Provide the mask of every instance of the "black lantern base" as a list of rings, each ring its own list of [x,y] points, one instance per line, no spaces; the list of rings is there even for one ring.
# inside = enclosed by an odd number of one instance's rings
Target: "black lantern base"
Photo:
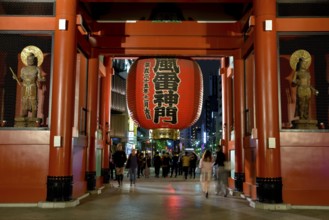
[[[90,191],[95,190],[96,186],[96,172],[94,171],[87,171],[85,176],[87,183],[87,190]]]
[[[72,198],[72,189],[73,177],[71,176],[48,176],[47,179],[47,196],[46,201],[56,202],[65,201],[70,201]]]
[[[257,190],[257,194],[259,202],[266,203],[282,203],[282,179],[281,177],[275,178],[263,178],[257,177],[256,180]]]
[[[245,173],[240,173],[236,172],[235,175],[235,187],[236,191],[241,192],[243,192],[243,182],[245,182]]]
[[[109,168],[102,168],[101,172],[102,174],[103,179],[103,183],[105,184],[109,183],[110,179],[109,170]]]

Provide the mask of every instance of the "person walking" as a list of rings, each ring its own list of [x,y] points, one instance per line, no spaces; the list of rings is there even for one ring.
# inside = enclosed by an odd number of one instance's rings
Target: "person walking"
[[[145,167],[144,174],[145,178],[149,178],[150,174],[151,161],[151,157],[150,157],[149,153],[146,153],[145,160]]]
[[[153,157],[153,161],[155,172],[155,177],[159,178],[161,163],[162,165],[160,154],[159,156],[159,152],[156,152],[154,159]]]
[[[183,156],[181,152],[178,156],[178,175],[183,175],[183,172],[182,159]]]
[[[122,186],[124,170],[124,165],[127,159],[126,154],[123,150],[122,144],[120,143],[117,144],[117,149],[113,156],[113,161],[115,165],[115,167],[116,175],[118,183],[118,187],[120,187]]]
[[[163,152],[162,161],[162,176],[163,178],[167,178],[168,174],[169,174],[170,164],[170,157],[168,152]]]
[[[141,178],[139,177],[144,175],[142,173],[143,159],[143,154],[139,151],[141,150],[137,150],[136,155],[137,153],[138,163],[137,174],[137,178]]]
[[[127,162],[126,167],[129,171],[130,181],[130,186],[134,185],[135,187],[136,181],[136,177],[138,165],[138,157],[135,149],[132,149],[132,151],[128,158]]]
[[[113,155],[109,157],[109,173],[111,180],[114,180],[115,179],[116,181],[116,177],[114,178],[115,169],[115,165],[113,161]]]
[[[196,172],[194,171],[196,170],[198,157],[197,156],[194,152],[191,152],[190,159],[190,179],[193,179],[191,178],[195,179]]]
[[[173,177],[174,172],[175,174],[175,178],[177,177],[178,169],[178,164],[179,156],[177,152],[175,152],[172,158],[171,174],[170,178],[171,177]]]
[[[190,156],[189,158],[188,153],[189,152],[185,151],[185,155],[182,156],[181,161],[182,159],[182,164],[185,181],[187,178],[190,164]]]
[[[199,166],[199,167],[201,171],[200,180],[202,188],[203,193],[205,193],[205,197],[208,198],[208,194],[210,182],[212,177],[212,173],[213,161],[212,154],[210,150],[206,150],[203,155],[200,161]]]
[[[223,197],[226,197],[228,193],[227,188],[228,175],[228,171],[226,170],[225,169],[224,163],[225,161],[225,155],[222,151],[222,148],[219,144],[218,149],[216,156],[215,164],[213,164],[218,166],[217,171],[217,175],[216,190],[216,194],[218,195],[220,194],[225,196]]]

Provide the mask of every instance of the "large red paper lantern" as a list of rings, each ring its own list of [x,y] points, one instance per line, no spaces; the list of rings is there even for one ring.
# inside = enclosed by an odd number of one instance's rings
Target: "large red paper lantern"
[[[177,58],[159,57],[157,58],[140,58],[134,62],[129,71],[127,79],[127,100],[129,113],[132,119],[141,127],[148,129],[152,129],[154,139],[165,138],[177,139],[177,132],[182,129],[189,127],[195,123],[199,118],[202,110],[203,90],[203,85],[202,74],[199,65],[191,59],[185,58]]]

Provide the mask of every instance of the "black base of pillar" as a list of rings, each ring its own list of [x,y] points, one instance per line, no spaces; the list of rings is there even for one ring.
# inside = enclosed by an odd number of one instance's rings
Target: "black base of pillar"
[[[282,179],[281,177],[275,178],[263,178],[257,177],[256,180],[257,190],[257,194],[259,202],[268,203],[282,203]]]
[[[102,168],[102,169],[101,173],[102,171],[103,183],[107,184],[108,182],[109,184],[110,179],[109,170],[109,168]]]
[[[239,192],[243,192],[243,182],[245,182],[245,173],[240,173],[236,172],[235,175],[235,190]]]
[[[94,190],[95,190],[96,186],[96,172],[94,171],[87,171],[85,176],[87,183],[87,190],[91,191]]]
[[[73,177],[71,176],[48,176],[47,179],[47,196],[46,201],[56,202],[63,201],[70,201],[72,198],[72,192],[73,188],[72,187],[73,181]]]

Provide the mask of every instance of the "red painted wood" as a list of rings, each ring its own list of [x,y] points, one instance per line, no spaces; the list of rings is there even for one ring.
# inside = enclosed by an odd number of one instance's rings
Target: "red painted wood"
[[[212,33],[211,36],[223,37],[228,36],[242,36],[241,32],[236,23],[198,23],[195,21],[184,21],[177,23],[164,23],[149,21],[139,21],[135,23],[96,23],[93,27],[97,30],[102,30],[101,33],[96,32],[94,35],[113,36],[172,36],[181,36],[185,37],[194,36],[206,36]]]
[[[281,144],[281,164],[283,184],[283,201],[288,204],[305,205],[329,205],[329,200],[327,199],[329,196],[329,174],[328,170],[329,164],[329,135],[325,132],[280,132]]]
[[[276,27],[277,31],[284,32],[300,32],[298,31],[305,32],[320,32],[322,31],[327,32],[329,29],[329,18],[305,18],[307,17],[300,18],[296,18],[291,17],[287,18],[276,18],[277,22]]]
[[[276,23],[276,2],[269,0],[254,0],[255,28],[255,39],[254,43],[255,61],[255,75],[256,73],[255,81],[256,115],[257,115],[256,126],[258,131],[257,171],[257,177],[280,177],[280,147],[279,130],[278,87],[277,64],[277,54]],[[273,24],[273,31],[265,31],[264,26],[265,20],[272,20]],[[272,149],[268,148],[268,138],[275,138],[276,142],[276,148]]]
[[[245,134],[244,123],[245,116],[244,95],[244,61],[241,59],[235,59],[234,64],[234,122],[235,144],[235,172],[241,173],[245,172],[243,170],[243,138]]]
[[[87,137],[81,136],[83,137],[76,138],[74,139],[72,161],[72,165],[73,187],[72,198],[77,198],[85,194],[87,190],[87,183],[85,180],[86,173],[87,147],[86,147],[88,143]]]
[[[3,30],[8,30],[15,31],[13,30],[19,31],[23,30],[26,31],[30,30],[31,31],[54,31],[57,26],[56,19],[53,17],[45,17],[47,16],[38,17],[32,16],[34,17],[26,17],[6,16],[0,16],[0,29]]]
[[[49,176],[68,176],[72,175],[72,133],[74,109],[73,105],[74,101],[75,70],[76,52],[77,52],[76,45],[76,9],[77,1],[72,1],[60,0],[56,2],[56,22],[59,19],[66,19],[68,22],[67,30],[55,30],[54,45],[53,74],[52,103],[50,135]],[[61,147],[54,147],[54,136],[60,136],[62,140]]]
[[[49,158],[49,131],[41,131],[37,130],[21,131],[4,130],[0,132],[0,138],[1,142],[0,147],[0,180],[1,178],[0,187],[0,203],[37,202],[45,200],[46,194],[46,188]]]
[[[110,139],[109,134],[110,130],[111,118],[111,96],[112,80],[113,72],[112,63],[112,59],[105,59],[104,63],[105,67],[105,77],[102,78],[102,104],[101,102],[103,112],[102,113],[103,122],[102,120],[103,130],[103,139],[105,143],[104,147],[103,156],[103,167],[105,168],[109,168],[109,159],[111,155],[110,149]]]
[[[227,73],[226,68],[221,68],[220,72],[222,80],[221,79],[222,85],[221,84],[222,88],[222,139],[223,139],[221,144],[223,148],[223,152],[226,154],[226,158],[228,155],[228,143],[229,139],[228,120],[228,112],[227,108],[228,104],[228,97],[227,93],[228,93]],[[221,67],[225,67],[224,59],[221,59]]]
[[[98,74],[99,76],[98,67],[98,58],[90,58],[88,62],[88,83],[87,106],[88,111],[87,122],[88,120],[87,127],[88,143],[87,166],[87,171],[96,171],[96,138],[95,134],[98,127],[97,117],[98,113],[97,111],[98,109],[98,101],[97,97],[98,85]]]

